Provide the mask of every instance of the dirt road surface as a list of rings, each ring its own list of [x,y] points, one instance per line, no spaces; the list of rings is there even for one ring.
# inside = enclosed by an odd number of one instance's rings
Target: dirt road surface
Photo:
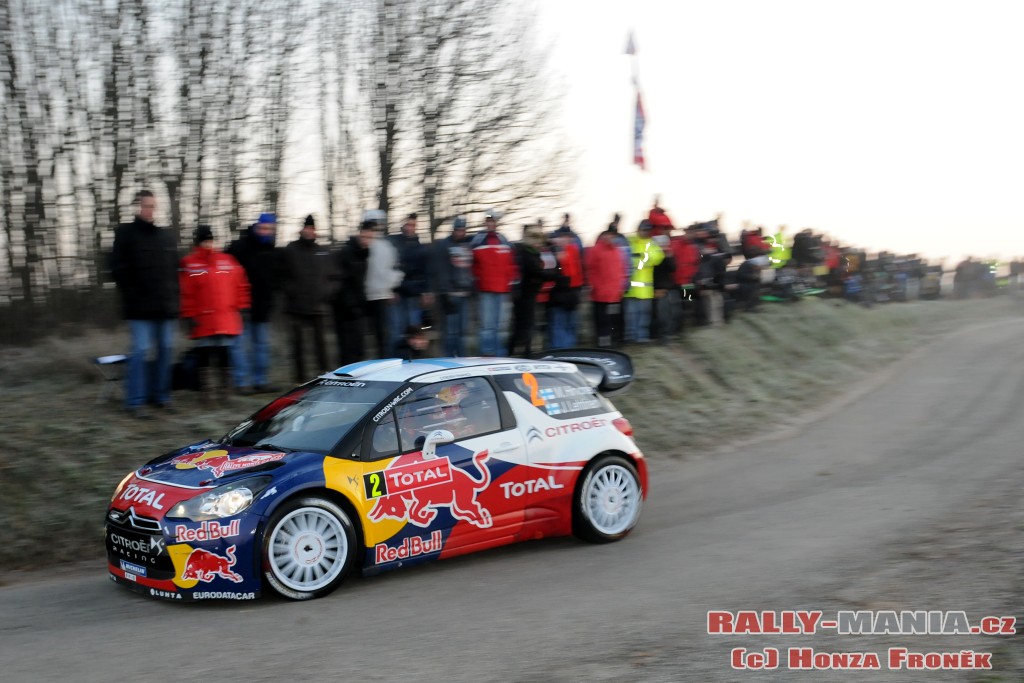
[[[707,610],[820,609],[833,618],[837,610],[964,610],[973,623],[987,615],[1024,616],[1024,456],[1024,321],[1005,320],[948,336],[846,391],[844,398],[768,437],[716,453],[686,453],[686,434],[679,435],[682,458],[654,458],[650,497],[640,525],[625,542],[598,547],[566,539],[536,542],[369,579],[354,579],[328,598],[304,604],[267,599],[254,603],[176,605],[145,599],[110,583],[102,566],[43,578],[40,573],[17,576],[0,589],[0,664],[4,681],[218,680],[503,681],[1005,680],[1024,681],[1024,635],[835,635],[707,635]],[[884,668],[879,672],[792,671],[746,672],[729,667],[732,648],[811,647],[820,652],[878,652]],[[915,651],[992,652],[992,672],[887,671],[885,650],[896,645]],[[765,426],[749,423],[736,429],[754,438]],[[52,538],[53,544],[82,543],[82,538]]]

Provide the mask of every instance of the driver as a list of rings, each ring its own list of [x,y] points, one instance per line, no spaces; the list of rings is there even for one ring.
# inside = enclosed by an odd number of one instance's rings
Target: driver
[[[422,441],[432,430],[441,429],[451,431],[456,440],[473,433],[472,427],[463,415],[460,403],[470,392],[465,384],[460,383],[444,386],[434,397],[434,402],[428,407],[400,419],[402,434],[403,447],[407,448],[412,444],[416,444],[417,451],[421,446]]]

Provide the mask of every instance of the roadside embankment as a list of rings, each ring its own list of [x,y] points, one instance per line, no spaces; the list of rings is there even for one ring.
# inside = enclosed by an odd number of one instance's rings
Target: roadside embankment
[[[1005,298],[991,300],[914,302],[866,308],[832,300],[807,299],[794,304],[765,305],[758,313],[737,315],[729,325],[690,331],[681,342],[628,349],[636,366],[636,382],[613,401],[632,423],[638,443],[648,455],[678,457],[733,442],[749,440],[790,425],[799,416],[842,396],[853,387],[919,347],[934,342],[947,332],[1024,313],[1024,304]]]

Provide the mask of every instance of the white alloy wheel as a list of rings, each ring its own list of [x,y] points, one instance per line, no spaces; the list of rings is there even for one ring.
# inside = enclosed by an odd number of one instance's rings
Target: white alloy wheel
[[[318,499],[305,499],[277,514],[269,527],[264,545],[265,576],[273,588],[283,596],[293,599],[306,599],[325,595],[336,587],[348,568],[354,548],[354,536],[351,523],[344,511],[329,501]]]
[[[590,540],[601,541],[615,540],[627,534],[637,524],[642,506],[642,494],[637,473],[631,463],[618,456],[608,456],[595,463],[586,475],[579,493],[577,511],[579,515],[577,529],[578,534]]]

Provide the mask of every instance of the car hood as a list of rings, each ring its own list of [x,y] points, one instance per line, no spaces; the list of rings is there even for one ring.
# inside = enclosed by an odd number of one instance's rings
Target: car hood
[[[191,488],[217,486],[223,480],[233,479],[236,475],[262,472],[279,468],[299,454],[247,447],[225,446],[211,441],[207,441],[187,447],[154,460],[138,470],[138,475],[148,480],[176,486],[182,486]]]

